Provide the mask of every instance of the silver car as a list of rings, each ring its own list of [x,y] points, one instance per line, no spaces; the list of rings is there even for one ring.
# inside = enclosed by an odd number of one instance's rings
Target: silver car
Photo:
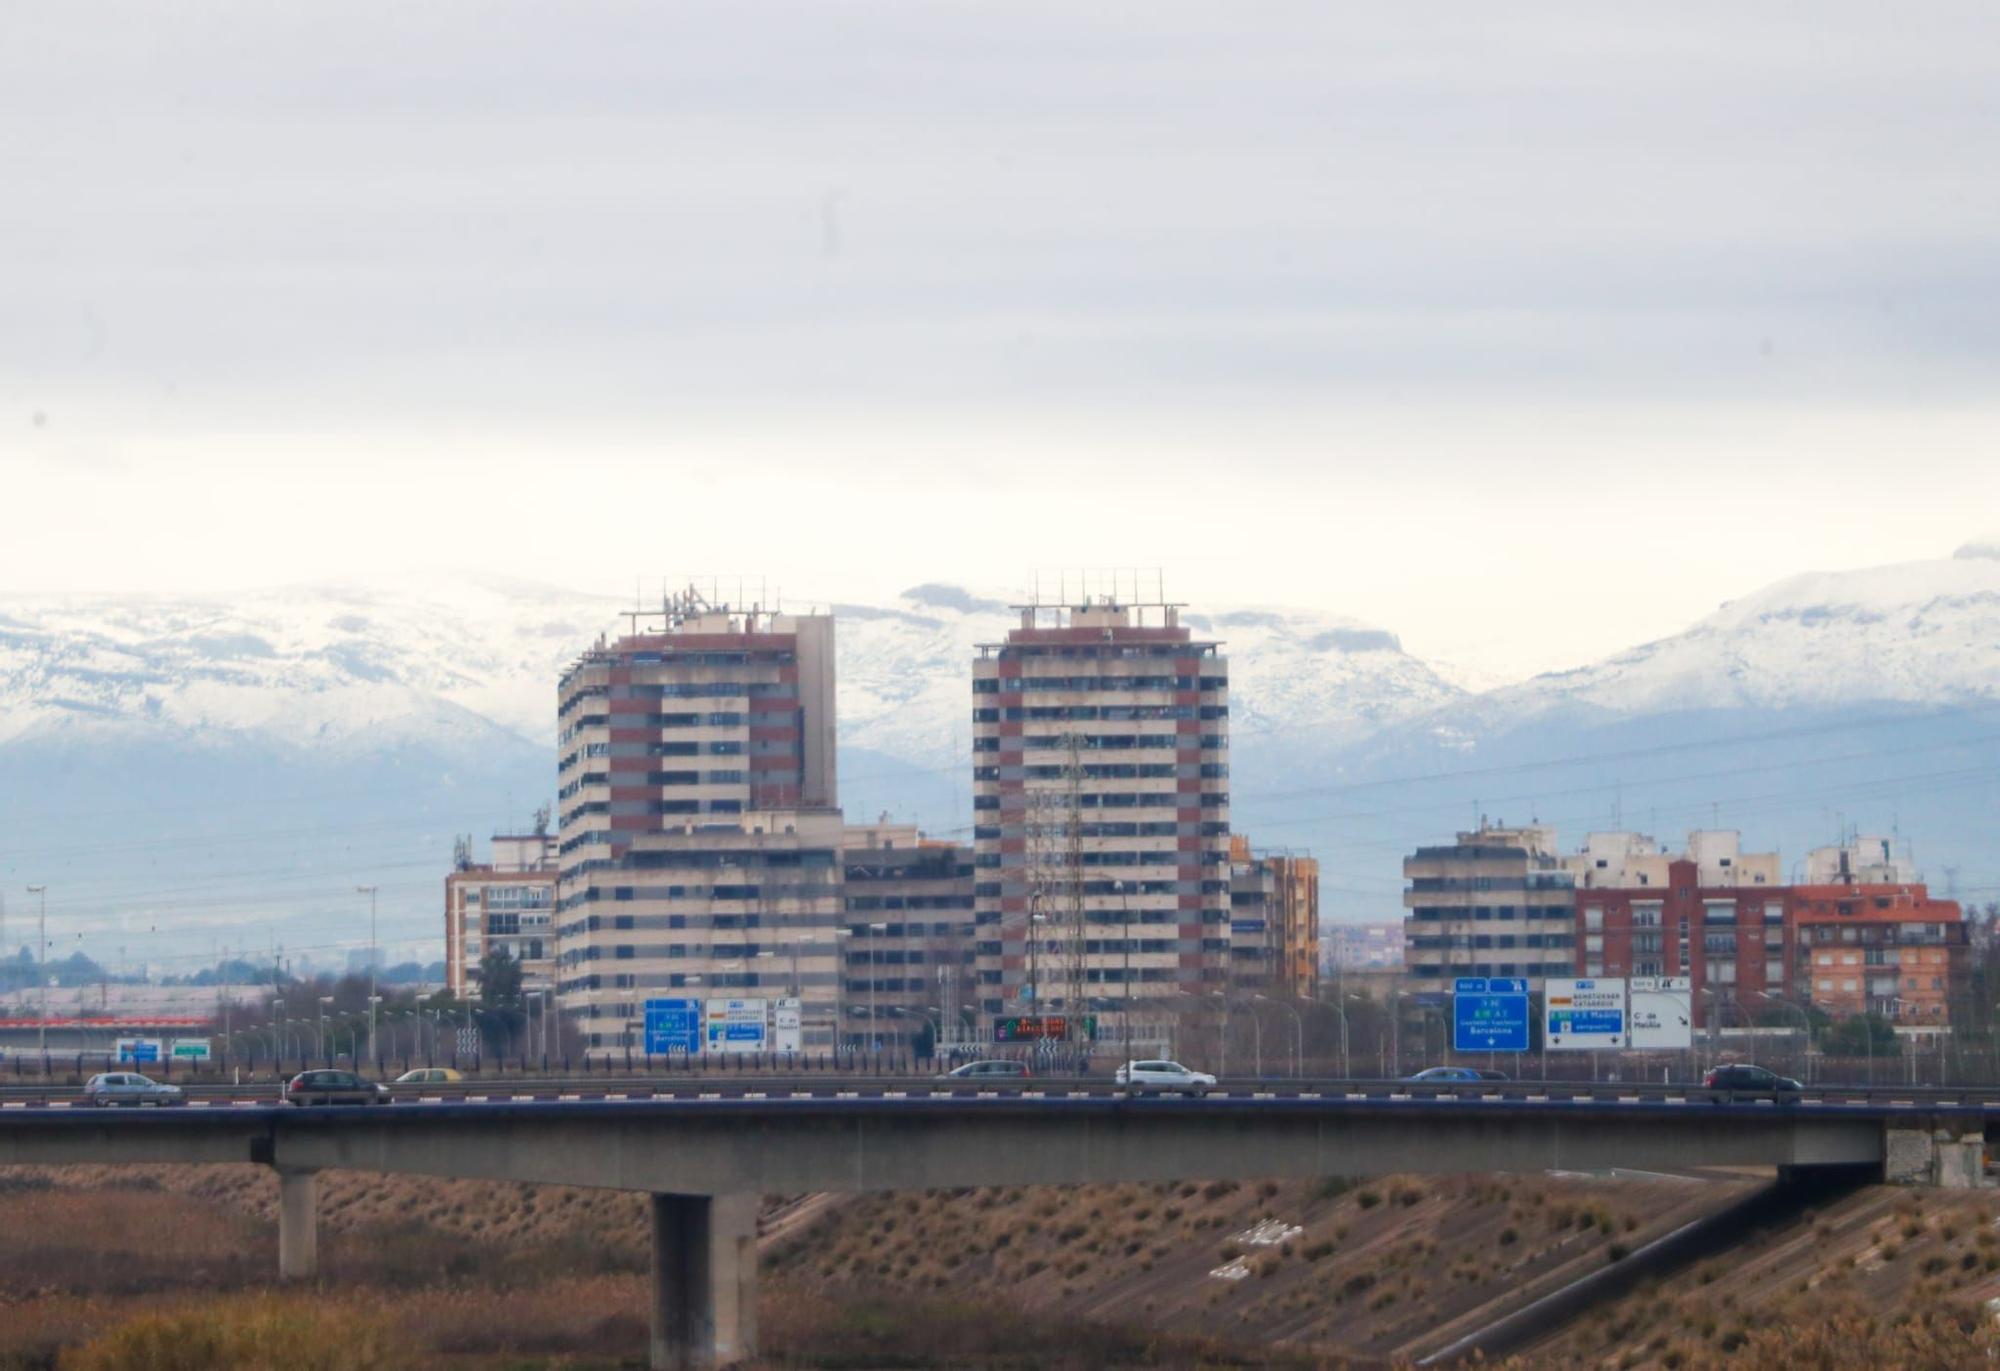
[[[1143,1060],[1130,1062],[1118,1068],[1115,1077],[1117,1085],[1125,1087],[1131,1095],[1178,1093],[1199,1099],[1218,1084],[1216,1077],[1206,1073],[1196,1072],[1176,1062],[1164,1060]]]
[[[85,1104],[101,1106],[136,1105],[178,1105],[184,1103],[184,1094],[179,1086],[155,1081],[145,1075],[133,1072],[110,1072],[94,1075],[83,1087]]]

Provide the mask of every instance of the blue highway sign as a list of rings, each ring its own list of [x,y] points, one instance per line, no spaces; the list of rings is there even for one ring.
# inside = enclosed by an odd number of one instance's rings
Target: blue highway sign
[[[701,1010],[700,1000],[690,999],[650,999],[645,1002],[645,1052],[656,1055],[667,1055],[673,1052],[692,1054],[701,1050],[700,1036]]]
[[[1529,1049],[1529,1003],[1525,978],[1457,978],[1453,996],[1453,1049],[1459,1052],[1505,1052],[1526,1053]]]

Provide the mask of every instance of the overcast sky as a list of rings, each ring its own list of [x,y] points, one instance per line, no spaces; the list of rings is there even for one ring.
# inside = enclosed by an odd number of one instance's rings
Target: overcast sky
[[[1008,587],[1055,566],[1159,566],[1182,598],[1306,605],[1387,625],[1414,650],[1505,673],[1570,663],[1678,629],[1723,599],[1793,571],[1935,556],[1999,525],[2000,8],[1982,4],[1566,5],[655,3],[113,5],[0,1],[0,589],[219,588],[467,565],[618,594],[643,573],[761,573],[795,596],[862,598],[932,579]]]

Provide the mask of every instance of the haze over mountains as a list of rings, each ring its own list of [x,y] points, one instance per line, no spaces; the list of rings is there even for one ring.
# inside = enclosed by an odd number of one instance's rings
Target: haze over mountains
[[[16,919],[0,937],[18,944],[24,884],[48,881],[53,944],[173,970],[223,945],[336,959],[367,936],[357,882],[382,886],[384,942],[436,940],[437,895],[454,834],[521,824],[552,790],[553,687],[562,667],[601,632],[616,632],[626,601],[489,578],[458,578],[399,591],[299,587],[228,596],[0,596],[0,876]],[[2000,883],[1992,848],[2000,775],[2000,538],[1933,562],[1796,576],[1730,602],[1683,633],[1578,668],[1478,693],[1404,650],[1392,632],[1322,612],[1196,604],[1186,622],[1222,640],[1231,663],[1235,824],[1261,844],[1307,847],[1323,856],[1329,917],[1392,917],[1398,907],[1400,854],[1487,815],[1559,822],[1568,840],[1618,821],[1668,837],[1716,822],[1795,858],[1848,823],[1909,834],[1933,879],[1985,900]],[[842,797],[851,816],[889,813],[962,835],[968,822],[968,660],[1013,623],[1005,597],[932,582],[879,605],[838,605]],[[1559,591],[1523,615],[1563,613]]]

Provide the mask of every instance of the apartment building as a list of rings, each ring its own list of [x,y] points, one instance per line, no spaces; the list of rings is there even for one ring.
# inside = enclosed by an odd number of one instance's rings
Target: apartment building
[[[1227,664],[1218,643],[1194,638],[1175,605],[1097,597],[1085,603],[1019,605],[1020,623],[1001,643],[982,645],[973,666],[975,909],[980,1008],[987,1021],[1041,1012],[1080,1017],[1095,1003],[1111,1009],[1146,998],[1224,990],[1228,973],[1230,907]]]
[[[1231,835],[1229,979],[1231,989],[1295,998],[1315,998],[1318,990],[1320,946],[1317,859],[1290,853],[1255,852],[1245,834]]]
[[[546,991],[554,985],[554,934],[552,918],[557,880],[557,841],[545,831],[522,835],[493,835],[489,863],[474,863],[469,837],[458,842],[454,865],[445,882],[446,987],[461,998],[478,996],[480,959],[499,950],[521,963],[524,990]]]
[[[840,935],[843,1046],[866,1050],[910,1052],[929,1037],[951,1044],[974,1036],[965,1018],[977,1008],[973,851],[965,845],[926,839],[915,826],[883,823],[847,826],[843,839],[843,904],[845,919]]]
[[[1454,844],[1420,848],[1402,864],[1406,881],[1405,964],[1408,990],[1417,995],[1447,994],[1458,976],[1526,978],[1537,992],[1545,976],[1572,976],[1575,957],[1575,877],[1556,852],[1556,832],[1546,825],[1509,826],[1483,823],[1478,830],[1459,833]]]
[[[1886,1017],[1904,1035],[1927,1036],[1950,1031],[1954,1002],[1968,991],[1968,930],[1957,902],[1932,898],[1923,884],[1855,884],[1798,886],[1790,893],[1800,946],[1808,959],[1812,1002],[1837,1019],[1863,1013]]]
[[[1934,1034],[1948,1030],[1953,1000],[1963,990],[1968,934],[1957,903],[1931,899],[1907,859],[1887,840],[1866,837],[1814,851],[1806,860],[1807,884],[1784,885],[1778,853],[1744,853],[1734,831],[1691,833],[1685,850],[1675,854],[1641,833],[1591,834],[1580,853],[1564,860],[1576,878],[1576,974],[1587,976],[1687,976],[1693,985],[1695,1023],[1731,1027],[1765,1019],[1808,1001],[1837,1019],[1867,1012],[1889,1018],[1903,1033]]]
[[[837,806],[834,724],[834,632],[832,619],[713,604],[692,590],[665,600],[658,612],[633,614],[632,633],[586,651],[559,682],[557,950],[558,1002],[592,1047],[628,1043],[646,998],[681,995],[801,999],[805,1049],[832,1046],[839,1003],[837,932],[843,925],[844,827]]]
[[[1276,909],[1279,900],[1275,872],[1251,855],[1247,837],[1238,833],[1231,837],[1229,942],[1228,947],[1228,986],[1233,993],[1269,993],[1275,988],[1282,952],[1280,926]]]
[[[1355,923],[1334,923],[1327,926],[1323,935],[1326,948],[1322,972],[1337,970],[1392,970],[1400,974],[1405,964],[1405,926],[1402,920]]]
[[[1575,894],[1575,974],[1588,977],[1681,976],[1691,978],[1695,1024],[1748,1025],[1795,998],[1796,935],[1787,917],[1789,892],[1780,883],[1781,864],[1777,853],[1744,853],[1736,831],[1705,830],[1690,834],[1685,849],[1675,854],[1645,835],[1630,833],[1591,834],[1581,852],[1564,860],[1579,885]]]

